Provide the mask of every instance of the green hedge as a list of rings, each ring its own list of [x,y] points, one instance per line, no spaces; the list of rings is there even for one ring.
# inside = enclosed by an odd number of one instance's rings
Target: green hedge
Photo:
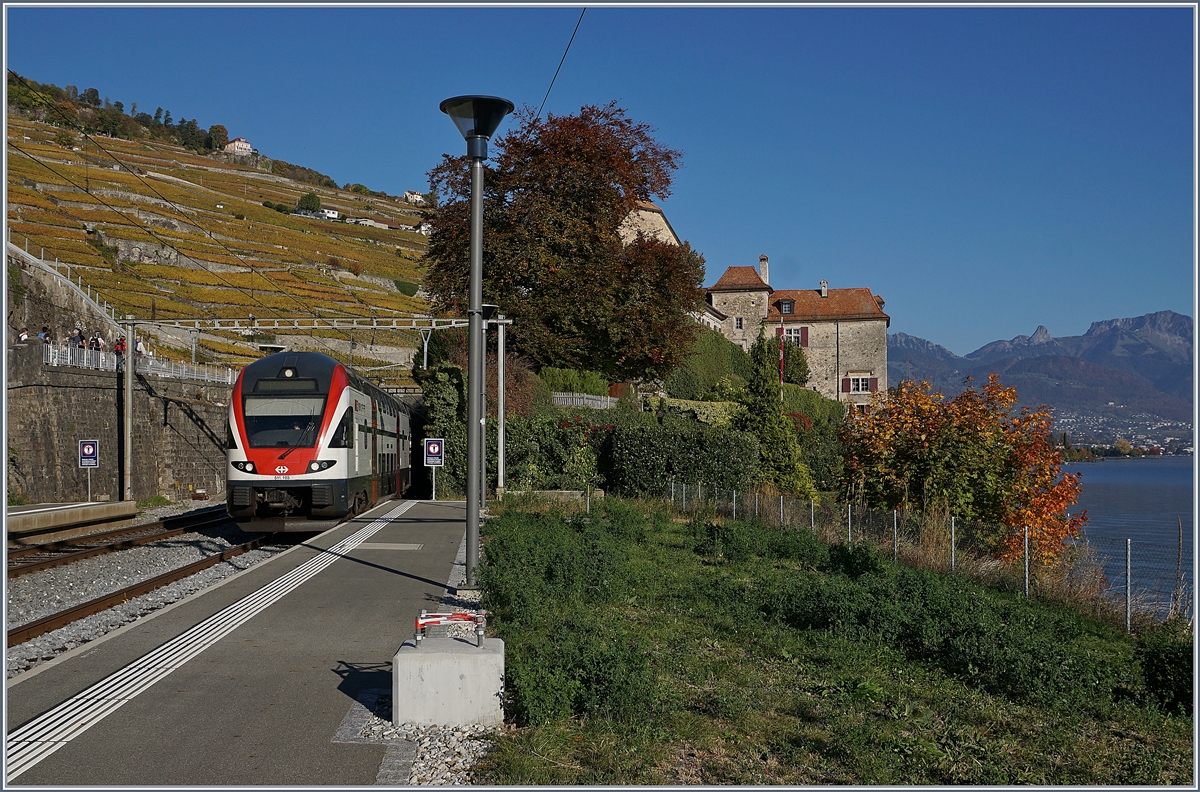
[[[621,493],[662,495],[664,484],[672,479],[719,489],[747,490],[758,470],[759,452],[757,438],[745,433],[666,415],[661,422],[653,419],[616,425],[608,445],[604,471],[608,486]]]
[[[720,332],[700,327],[691,353],[682,366],[664,380],[664,388],[671,397],[693,400],[711,399],[720,381],[729,380],[735,383],[741,383],[749,378],[751,367],[750,358],[742,348],[725,338]]]
[[[550,367],[545,367],[539,372],[539,376],[549,389],[553,392],[581,393],[602,396],[607,396],[609,384],[603,375],[593,371],[562,369]]]

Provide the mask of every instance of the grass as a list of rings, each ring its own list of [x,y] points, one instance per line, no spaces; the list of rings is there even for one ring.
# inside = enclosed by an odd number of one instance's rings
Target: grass
[[[741,523],[687,522],[655,506],[605,498],[588,517],[526,498],[484,524],[485,560],[479,572],[493,631],[506,641],[508,717],[518,725],[500,736],[496,751],[475,768],[476,784],[1192,784],[1192,718],[1166,713],[1146,695],[1135,656],[1137,640],[1071,611],[984,589],[970,581],[921,570],[904,570],[862,548],[852,552],[817,542],[810,534]],[[1058,656],[1082,670],[1100,671],[1099,695],[1083,685],[1063,687],[1057,670],[1031,662],[1023,685],[1013,685],[1003,656],[1009,635],[1025,636],[1025,657]],[[902,584],[953,605],[964,618],[978,620],[996,647],[972,643],[977,631],[948,615],[925,623],[918,608],[889,607],[887,592]],[[805,612],[810,623],[839,612],[845,619],[821,626],[803,626]],[[953,659],[965,656],[986,668],[956,667]],[[995,612],[1007,614],[1001,633],[989,620]],[[909,627],[890,635],[888,625]]]
[[[141,510],[150,509],[164,506],[171,505],[172,501],[168,498],[160,495],[156,495],[149,498],[136,502],[136,507]]]

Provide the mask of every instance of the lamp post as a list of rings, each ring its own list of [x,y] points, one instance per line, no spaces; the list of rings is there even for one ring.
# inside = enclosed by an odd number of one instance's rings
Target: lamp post
[[[479,474],[481,483],[479,505],[481,512],[486,512],[487,506],[486,496],[487,480],[487,467],[486,462],[487,450],[486,415],[487,411],[486,392],[486,356],[488,328],[496,314],[498,306],[490,304],[482,305],[481,351],[483,373],[480,379],[482,385],[479,391],[480,403],[480,470]]]
[[[438,108],[449,116],[466,141],[471,176],[469,284],[468,307],[468,395],[466,517],[467,527],[466,588],[475,588],[475,568],[478,562],[481,482],[479,476],[482,458],[483,417],[481,413],[483,388],[482,289],[483,164],[487,156],[487,142],[505,116],[514,110],[513,102],[490,96],[460,96],[444,100]]]

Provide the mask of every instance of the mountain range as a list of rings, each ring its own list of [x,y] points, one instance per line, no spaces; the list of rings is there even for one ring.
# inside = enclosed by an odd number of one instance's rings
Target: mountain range
[[[1048,405],[1057,412],[1102,415],[1149,413],[1171,420],[1191,422],[1193,387],[1193,318],[1170,311],[1162,311],[1138,317],[1094,322],[1084,335],[1055,338],[1041,325],[1032,335],[991,342],[963,357],[927,340],[899,332],[888,335],[888,378],[892,386],[902,380],[926,380],[948,397],[961,393],[966,377],[971,377],[977,387],[995,372],[1004,384],[1016,387],[1022,405]]]

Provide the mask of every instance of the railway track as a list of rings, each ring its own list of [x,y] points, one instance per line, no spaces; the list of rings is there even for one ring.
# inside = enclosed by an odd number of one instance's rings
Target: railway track
[[[187,577],[228,559],[257,548],[272,538],[268,535],[228,549],[222,552],[133,585],[7,631],[7,646],[12,647],[56,629]]]
[[[229,519],[224,506],[215,506],[154,522],[105,531],[71,539],[46,543],[8,550],[7,576],[10,580],[23,575],[138,546],[225,522]]]

